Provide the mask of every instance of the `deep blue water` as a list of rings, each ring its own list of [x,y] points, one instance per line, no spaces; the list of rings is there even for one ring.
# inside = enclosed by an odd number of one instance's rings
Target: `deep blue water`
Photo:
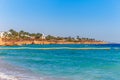
[[[49,76],[55,78],[61,78],[69,80],[119,80],[120,78],[120,46],[119,44],[115,44],[97,45],[79,45],[75,44],[77,45],[28,45],[20,46],[4,47],[0,47],[0,57],[4,60],[10,63],[10,64],[18,66],[23,68],[27,70],[27,69],[32,71],[32,72],[40,75]],[[86,50],[81,50],[80,48],[90,48]],[[104,49],[101,49],[102,48]]]

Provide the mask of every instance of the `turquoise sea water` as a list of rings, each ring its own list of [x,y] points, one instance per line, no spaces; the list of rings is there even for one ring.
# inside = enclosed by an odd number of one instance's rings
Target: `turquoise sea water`
[[[0,47],[0,55],[1,59],[7,62],[12,65],[16,66],[17,67],[23,68],[28,71],[31,71],[31,74],[37,74],[37,76],[47,76],[51,78],[52,79],[37,79],[40,80],[119,80],[120,78],[120,45],[118,44],[108,44],[104,45],[28,45],[20,46],[4,47]]]

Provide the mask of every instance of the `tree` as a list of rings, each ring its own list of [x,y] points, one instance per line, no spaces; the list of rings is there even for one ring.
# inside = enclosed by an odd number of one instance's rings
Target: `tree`
[[[79,41],[81,41],[81,39],[78,35],[76,39]]]
[[[30,33],[28,32],[26,32],[22,30],[19,32],[19,35],[20,39],[30,39]]]
[[[55,40],[56,38],[56,37],[49,35],[47,37],[46,35],[46,40]]]
[[[70,41],[71,42],[76,40],[72,37],[71,36],[64,38],[67,40],[65,41]]]
[[[36,34],[35,35],[35,39],[39,39],[42,38],[43,34],[39,33],[38,33]]]
[[[59,37],[59,36],[55,38],[58,40],[63,40],[65,38],[61,37]]]
[[[8,33],[8,37],[13,40],[15,40],[19,38],[19,36],[18,32],[12,29],[10,29]]]

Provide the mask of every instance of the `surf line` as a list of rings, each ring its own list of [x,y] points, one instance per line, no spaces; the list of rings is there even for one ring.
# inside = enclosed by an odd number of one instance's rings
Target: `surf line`
[[[64,47],[60,47],[56,48],[58,47],[54,48],[31,48],[24,47],[20,48],[0,48],[0,50],[26,50],[24,49],[29,50],[60,50],[64,49],[69,50],[109,50],[114,49],[112,50],[116,49],[114,50],[120,50],[120,48],[108,48],[110,47],[104,48],[76,48]]]

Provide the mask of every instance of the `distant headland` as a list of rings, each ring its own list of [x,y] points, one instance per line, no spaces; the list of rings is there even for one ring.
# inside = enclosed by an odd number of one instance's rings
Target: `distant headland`
[[[45,36],[41,33],[32,33],[26,32],[22,30],[18,32],[12,29],[8,30],[10,31],[4,32],[5,31],[1,32],[0,33],[0,45],[3,46],[8,46],[19,45],[34,44],[107,44],[107,42],[102,41],[93,39],[91,38],[80,38],[78,35],[76,38],[72,37],[68,36],[70,37],[65,37],[55,36],[49,35]]]

